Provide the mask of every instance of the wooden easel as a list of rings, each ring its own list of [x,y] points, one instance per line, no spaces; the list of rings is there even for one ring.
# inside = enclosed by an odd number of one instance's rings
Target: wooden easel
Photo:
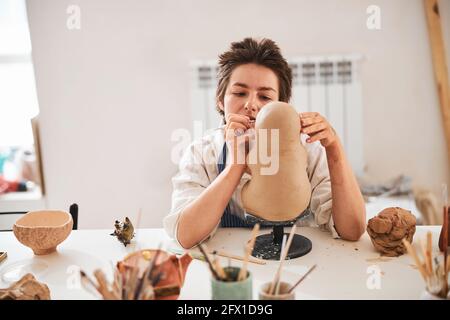
[[[450,162],[450,100],[448,71],[447,66],[445,52],[445,47],[443,39],[438,2],[437,0],[424,0],[428,29],[432,52],[434,71],[438,92],[442,116],[443,120],[444,130],[447,146],[447,153],[449,164]]]

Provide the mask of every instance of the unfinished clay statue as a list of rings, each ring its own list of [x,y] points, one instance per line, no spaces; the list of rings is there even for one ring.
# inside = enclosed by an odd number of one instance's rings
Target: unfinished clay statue
[[[367,231],[370,236],[375,249],[383,255],[393,257],[403,255],[407,251],[401,240],[404,239],[411,243],[415,232],[416,222],[415,216],[411,214],[411,212],[398,207],[391,207],[383,210],[375,217],[368,221]]]
[[[251,148],[247,157],[247,162],[252,178],[243,188],[241,195],[244,208],[249,213],[262,219],[270,221],[289,221],[299,216],[307,207],[310,201],[311,193],[311,186],[307,173],[307,152],[300,140],[300,123],[297,111],[287,103],[279,102],[266,104],[257,115],[255,126],[256,132],[256,142]],[[269,129],[279,129],[279,139],[272,140],[277,131]],[[271,158],[269,165],[265,157]],[[265,151],[265,142],[267,142],[267,151]],[[266,131],[259,129],[267,129]]]
[[[26,274],[18,281],[12,284],[9,288],[5,289],[0,289],[0,300],[50,300],[50,291],[48,287],[44,284],[37,281],[32,274]]]

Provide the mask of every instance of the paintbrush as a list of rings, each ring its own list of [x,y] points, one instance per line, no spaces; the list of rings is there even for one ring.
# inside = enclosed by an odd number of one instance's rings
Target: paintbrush
[[[278,275],[281,268],[283,256],[284,249],[286,244],[286,234],[284,234],[283,237],[281,246],[280,257],[280,261],[279,266],[275,275],[272,281],[268,291],[268,294],[273,294],[273,290],[274,291],[276,286],[277,280]]]
[[[417,267],[418,267],[420,273],[425,281],[427,281],[427,273],[424,268],[422,263],[420,261],[414,249],[411,245],[406,239],[402,239],[402,241],[404,245],[408,252],[413,258]]]
[[[432,252],[433,252],[432,247],[432,234],[429,230],[427,233],[427,248],[426,252],[427,256],[427,261],[430,273],[432,273],[434,268],[433,269]]]
[[[445,293],[444,297],[447,297],[449,289],[448,286],[448,275],[450,268],[450,264],[449,262],[450,258],[448,255],[447,257],[447,252],[448,248],[447,247],[444,253],[444,260],[443,264],[444,271],[443,269],[444,275],[444,289]]]
[[[408,252],[413,258],[425,282],[427,291],[433,295],[443,297],[447,297],[448,291],[448,278],[446,272],[445,261],[441,262],[434,256],[434,266],[432,260],[433,258],[429,248],[429,243],[432,242],[432,235],[429,233],[427,233],[427,247],[426,249],[422,241],[421,242],[421,249],[426,252],[422,254],[425,261],[424,263],[421,262],[415,250],[409,242],[404,239],[402,240]],[[432,267],[431,271],[426,269],[430,266]],[[431,259],[431,262],[427,261]]]
[[[448,198],[447,185],[443,183],[442,199],[443,197],[443,218],[442,225],[439,238],[439,245],[440,251],[442,251],[447,258],[448,245],[449,245],[448,241],[449,241],[448,237],[449,229],[449,211],[450,209],[448,205]]]
[[[296,225],[294,224],[289,235],[287,242],[282,248],[280,254],[280,261],[278,269],[272,282],[268,292],[270,294],[278,294],[280,282],[281,273],[283,264],[289,251],[290,246],[294,236],[296,229]],[[284,243],[285,235],[284,235],[283,239],[283,243]]]
[[[218,256],[229,258],[234,260],[243,261],[244,261],[245,257],[244,257],[220,250],[214,250],[208,253],[210,254],[214,254]],[[194,259],[205,261],[204,255],[199,252],[192,250],[188,251],[187,251],[192,257]],[[249,256],[248,261],[249,263],[260,264],[258,265],[263,265],[267,264],[266,261],[256,258],[252,256]],[[181,255],[185,253],[186,252],[185,250],[181,250],[177,248],[169,248],[168,251],[177,255]]]
[[[142,292],[142,290],[147,283],[146,278],[147,280],[146,276],[145,272],[144,272],[141,277],[137,279],[137,283],[135,286],[133,299],[136,300],[138,300],[139,299]]]
[[[150,281],[152,279],[152,275],[158,259],[161,252],[162,244],[163,243],[160,243],[156,252],[152,258],[150,259],[149,264],[143,275],[144,280],[146,280]]]
[[[86,290],[92,294],[93,294],[96,296],[98,296],[99,292],[97,287],[95,283],[90,279],[84,271],[80,270],[80,275],[81,283]]]
[[[444,258],[444,270],[445,282],[444,287],[447,293],[448,289],[448,250],[449,240],[448,235],[449,237],[449,220],[450,208],[448,205],[448,193],[447,184],[443,184],[442,192],[443,200],[443,221],[439,239],[439,249],[443,252]]]
[[[249,257],[251,254],[253,250],[256,239],[257,234],[259,230],[259,224],[255,224],[253,230],[252,229],[252,234],[250,242],[246,245],[246,250],[244,259],[243,266],[240,270],[237,281],[241,281],[245,279],[247,275],[247,265]]]
[[[422,256],[424,260],[424,264],[425,268],[424,268],[428,277],[432,276],[432,272],[431,265],[429,264],[427,247],[426,247],[424,242],[421,238],[419,241],[419,243],[420,247]]]
[[[227,275],[221,265],[219,259],[218,255],[217,257],[215,251],[213,251],[213,263],[218,274],[222,279],[227,279]]]
[[[243,261],[245,257],[242,257],[234,254],[219,250],[215,251],[212,252],[214,252],[219,256],[220,256],[236,260]],[[252,257],[254,256],[249,256],[248,258],[248,262],[251,263],[262,265],[265,265],[266,263],[265,261]]]
[[[208,254],[206,253],[205,249],[204,249],[202,244],[199,244],[198,246],[201,252],[204,256],[207,263],[213,275],[217,280],[221,280],[220,276],[218,274],[209,258]]]
[[[122,275],[117,269],[113,269],[114,277],[113,287],[113,291],[116,296],[121,298],[123,285]]]
[[[314,264],[298,281],[289,289],[287,293],[289,294],[290,293],[306,278],[316,267],[318,265]]]
[[[282,265],[287,256],[293,239],[296,229],[296,225],[294,224],[291,230],[284,252],[283,258],[280,263],[280,267],[278,275],[278,277],[275,289],[275,295],[278,295],[279,291],[281,275],[282,271]]]
[[[150,259],[148,267],[147,267],[139,281],[137,287],[135,291],[135,299],[139,299],[141,295],[142,289],[146,287],[149,281],[151,281],[153,271],[156,264],[156,262],[160,254],[162,246],[162,243],[160,243],[156,252],[152,259]]]
[[[164,273],[162,271],[158,273],[152,280],[152,286],[154,287],[160,282],[162,278]]]
[[[94,272],[94,276],[96,279],[98,284],[97,289],[103,297],[104,299],[109,300],[115,300],[118,298],[109,290],[108,285],[106,278],[104,274],[101,270],[95,270]]]
[[[135,266],[131,268],[130,277],[127,282],[128,287],[127,292],[127,298],[128,300],[132,300],[134,297],[136,284],[138,277],[139,270],[137,266]]]

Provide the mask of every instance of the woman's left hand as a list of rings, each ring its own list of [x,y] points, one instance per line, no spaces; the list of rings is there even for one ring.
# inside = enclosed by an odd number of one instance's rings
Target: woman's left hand
[[[305,142],[312,143],[319,140],[322,145],[326,148],[331,146],[335,144],[337,140],[337,136],[335,131],[333,128],[323,116],[317,112],[305,112],[299,114],[301,128],[300,132],[309,135],[309,137]]]

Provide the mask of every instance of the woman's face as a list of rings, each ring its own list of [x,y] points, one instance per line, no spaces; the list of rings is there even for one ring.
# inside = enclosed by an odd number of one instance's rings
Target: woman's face
[[[225,92],[223,105],[220,101],[219,106],[225,113],[225,117],[231,113],[249,116],[251,120],[255,119],[258,112],[264,105],[272,101],[278,101],[279,97],[279,83],[278,78],[272,70],[263,66],[251,63],[238,66],[232,72],[229,83]]]

